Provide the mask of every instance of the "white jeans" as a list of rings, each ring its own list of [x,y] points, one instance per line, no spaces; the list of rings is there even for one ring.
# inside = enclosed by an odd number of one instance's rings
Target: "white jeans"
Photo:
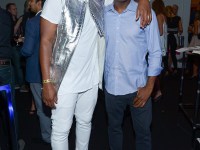
[[[58,102],[56,105],[56,109],[52,109],[52,134],[51,139],[52,149],[55,150],[68,150],[68,137],[73,120],[73,116],[75,115],[76,121],[76,150],[88,150],[88,147],[91,129],[91,122],[94,109],[97,101],[98,89],[98,84],[91,89],[84,92],[78,93],[67,93],[63,95],[58,95]]]

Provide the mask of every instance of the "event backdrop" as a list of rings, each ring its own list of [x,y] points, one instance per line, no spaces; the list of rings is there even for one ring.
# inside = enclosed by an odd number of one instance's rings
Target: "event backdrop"
[[[183,27],[184,29],[183,34],[185,37],[185,45],[186,47],[188,43],[187,40],[187,28],[188,28],[190,12],[191,0],[164,0],[165,4],[166,5],[170,5],[177,4],[179,7],[179,13],[178,11],[179,16],[181,16],[183,23]],[[18,10],[18,16],[19,16],[23,14],[23,8],[25,0],[0,0],[0,6],[3,8],[5,8],[6,4],[10,2],[12,2],[16,3]],[[151,0],[152,3],[153,0]]]

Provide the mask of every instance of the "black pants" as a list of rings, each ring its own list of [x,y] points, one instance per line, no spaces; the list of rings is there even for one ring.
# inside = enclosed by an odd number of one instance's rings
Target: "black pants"
[[[168,48],[167,57],[167,59],[168,61],[169,51],[170,48],[170,53],[172,60],[174,68],[175,69],[177,69],[177,62],[176,53],[177,45],[177,41],[174,34],[168,34],[167,43],[167,50]],[[167,61],[166,63],[168,63]]]

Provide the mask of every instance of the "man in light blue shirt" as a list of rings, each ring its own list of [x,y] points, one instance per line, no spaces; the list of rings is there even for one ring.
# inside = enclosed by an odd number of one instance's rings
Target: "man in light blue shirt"
[[[155,14],[152,11],[152,22],[145,28],[140,28],[140,20],[135,22],[135,15],[137,7],[137,3],[132,0],[114,0],[114,3],[105,8],[105,23],[106,45],[105,72],[104,70],[105,90],[105,95],[106,107],[108,115],[108,122],[109,124],[108,129],[110,149],[113,150],[122,150],[123,133],[121,127],[126,106],[129,105],[131,113],[133,125],[136,135],[136,150],[151,150],[151,137],[150,126],[152,118],[152,113],[151,102],[149,98],[153,89],[154,83],[156,78],[160,73],[162,69],[161,66],[161,52],[158,26]],[[148,58],[146,61],[147,52],[148,54]]]

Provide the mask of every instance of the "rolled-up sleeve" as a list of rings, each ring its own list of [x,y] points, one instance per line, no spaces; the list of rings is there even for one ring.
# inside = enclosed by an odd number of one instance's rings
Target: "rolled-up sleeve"
[[[158,76],[160,73],[162,69],[161,65],[162,61],[162,53],[160,43],[160,37],[158,25],[156,16],[154,12],[152,10],[152,21],[149,26],[144,30],[146,30],[146,34],[148,47],[148,54],[149,52],[148,59],[148,76]]]

